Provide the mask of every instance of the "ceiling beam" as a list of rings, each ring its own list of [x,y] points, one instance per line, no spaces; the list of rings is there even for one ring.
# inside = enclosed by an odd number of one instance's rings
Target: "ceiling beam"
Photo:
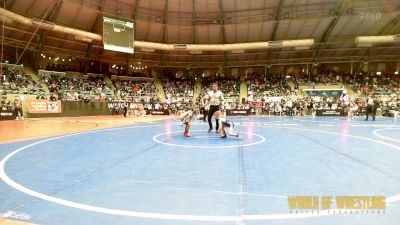
[[[399,13],[391,20],[390,20],[388,24],[387,24],[380,30],[379,35],[386,35],[390,34],[389,31],[391,30],[400,23],[400,13]],[[400,3],[399,3],[396,10],[399,11],[400,11]]]
[[[46,40],[48,33],[48,31],[46,30],[41,29],[38,34],[39,38],[38,43],[36,54],[34,56],[34,61],[33,68],[36,69],[38,68],[39,62]],[[63,3],[63,0],[55,0],[54,3],[53,9],[44,17],[43,21],[55,22],[60,11]]]
[[[226,36],[225,23],[224,19],[225,17],[224,13],[222,0],[219,0],[219,7],[220,21],[220,25],[221,41],[224,45],[225,44],[227,43]],[[227,76],[228,74],[228,55],[227,51],[224,51],[224,75]]]
[[[136,21],[138,17],[138,13],[140,4],[140,0],[136,0],[135,3],[134,7],[133,8],[133,15],[132,19],[134,20],[134,35],[136,32]],[[126,53],[126,59],[125,64],[126,70],[127,72],[129,68],[130,58],[131,60],[134,54]]]
[[[197,19],[195,7],[195,0],[192,0],[192,44],[195,44],[196,42],[196,19]],[[193,54],[192,57],[193,70],[193,74],[195,77],[196,67],[196,54]]]
[[[138,17],[139,8],[140,4],[140,0],[136,0],[134,10],[133,18],[135,23],[136,24],[136,21]],[[135,24],[135,27],[137,26]]]
[[[167,39],[167,29],[168,17],[167,19],[168,5],[169,1],[167,0],[165,0],[164,10],[163,13],[163,17],[161,21],[162,22],[164,27],[163,28],[163,32],[162,43],[166,43]],[[165,66],[164,65],[165,57],[165,52],[162,52],[161,59],[161,67]],[[150,31],[149,29],[148,34]]]
[[[15,4],[17,0],[4,0],[0,1],[1,7],[3,7],[4,3],[5,1],[5,8],[8,9],[12,9],[12,8]]]
[[[336,26],[340,18],[343,14],[345,10],[346,2],[346,0],[340,0],[337,4],[334,10],[335,10],[336,15],[331,22],[327,28],[324,32],[322,37],[320,41],[317,46],[316,52],[314,58],[314,63],[317,63],[321,53],[321,50],[324,48],[329,37]]]
[[[384,35],[389,34],[389,31],[396,26],[400,21],[400,14],[399,14],[396,16],[379,31],[378,35]],[[367,47],[364,52],[363,56],[361,60],[362,61],[365,63],[369,61],[370,61],[372,55],[371,51],[371,47]],[[358,69],[361,70],[364,64],[360,64]],[[400,9],[400,2],[397,7],[397,11],[399,11]]]
[[[276,21],[274,25],[274,27],[271,37],[271,41],[275,41],[276,39],[277,31],[279,27],[280,20],[282,19],[282,15],[284,3],[284,0],[280,0],[279,3],[277,10]]]
[[[270,41],[275,41],[276,39],[277,33],[279,26],[280,20],[282,19],[282,15],[284,3],[284,0],[280,0],[278,4],[277,12],[276,13],[276,17],[275,19],[276,21],[274,25],[273,31],[271,35]],[[270,62],[272,59],[272,50],[271,48],[268,52],[268,61]]]
[[[352,56],[340,57],[321,57],[321,63],[331,63],[354,62],[362,62],[362,56],[358,55],[350,55]],[[301,58],[281,59],[277,59],[272,62],[271,65],[291,65],[308,63],[312,63],[313,57],[309,58]],[[264,66],[267,60],[254,60],[250,61],[242,60],[233,61],[228,64],[228,68],[235,67],[258,66]],[[369,62],[396,62],[400,58],[400,54],[394,54],[392,55],[377,55],[372,57]],[[95,55],[94,57],[104,62],[120,63],[123,58],[119,57],[108,56],[100,55]],[[14,39],[5,37],[5,45],[13,47],[18,46],[26,46],[27,41],[22,41],[18,39]],[[191,63],[190,60],[186,62],[168,62],[168,67],[181,67],[179,68],[190,66]],[[213,68],[217,68],[221,62],[203,62],[199,61],[198,65],[202,67]],[[79,51],[68,50],[67,49],[68,53],[66,53],[78,58],[85,58],[84,52]],[[56,47],[49,46],[45,46],[51,50],[54,49],[54,52],[67,51]],[[144,62],[149,63],[154,65],[160,63],[157,61],[147,60],[143,60]],[[33,47],[37,44],[32,43],[32,52],[37,50]],[[381,49],[380,47],[375,50]]]
[[[29,13],[34,6],[37,5],[37,0],[35,0],[31,2],[27,8],[26,12],[25,10],[25,15],[29,15]]]
[[[93,33],[95,33],[100,24],[102,24],[102,13],[104,6],[105,0],[101,0],[98,7],[98,11],[97,16],[95,21],[92,25],[90,31]],[[87,73],[89,65],[89,60],[91,57],[91,55],[93,47],[93,41],[91,42],[86,44],[86,48],[85,55],[86,60],[84,62],[84,72]]]

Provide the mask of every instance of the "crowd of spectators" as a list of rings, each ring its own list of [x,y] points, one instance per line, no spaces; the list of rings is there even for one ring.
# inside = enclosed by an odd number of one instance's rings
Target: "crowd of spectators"
[[[158,91],[154,82],[155,81],[147,81],[143,80],[139,81],[127,80],[119,81],[121,80],[114,80],[113,83],[115,87],[115,94],[116,98],[120,99],[124,99],[133,97],[138,100],[141,101],[150,102],[151,99],[157,98],[157,93]]]
[[[390,115],[390,111],[400,111],[400,75],[390,74],[364,73],[339,73],[327,71],[314,76],[306,75],[293,75],[275,74],[264,76],[256,73],[248,74],[246,79],[250,101],[244,103],[239,99],[240,89],[240,79],[219,77],[207,78],[202,80],[201,96],[205,95],[210,89],[210,83],[217,82],[226,99],[225,104],[225,109],[251,109],[253,113],[264,115],[309,115],[320,109],[337,109],[341,107],[338,96],[328,96],[322,95],[303,97],[298,97],[295,91],[300,86],[308,86],[341,84],[346,85],[354,91],[358,97],[351,99],[351,105],[359,109],[355,114],[361,114],[367,97],[373,96],[379,102],[383,115]],[[166,98],[166,102],[161,102],[154,81],[144,80],[113,80],[114,88],[107,85],[102,76],[80,78],[55,75],[45,75],[41,77],[41,83],[35,82],[29,75],[17,70],[4,69],[0,81],[0,94],[35,94],[40,99],[79,101],[105,101],[128,100],[132,102],[142,102],[145,109],[162,110],[169,110],[175,114],[192,106],[195,85],[194,80],[170,79],[162,82]],[[45,93],[42,83],[47,84],[50,93]],[[292,80],[295,86],[293,91],[288,84],[288,80]],[[9,107],[12,103],[4,101],[1,107]]]
[[[171,79],[169,80],[163,80],[163,87],[166,98],[166,105],[165,107],[170,110],[171,110],[172,113],[176,113],[180,110],[183,110],[190,107],[192,105],[193,99],[194,89],[195,85],[193,80],[183,80]]]
[[[55,75],[47,75],[42,77],[43,82],[47,84],[49,88],[49,100],[56,100],[81,101],[105,101],[111,99],[111,87],[107,86],[102,77],[89,77],[86,79],[74,77],[75,78],[71,78]],[[44,96],[38,96],[38,98],[47,98]]]
[[[0,94],[39,94],[44,93],[44,89],[43,89],[41,84],[33,80],[32,77],[22,71],[9,69],[7,68],[3,68],[3,74],[1,75],[0,84]]]
[[[234,78],[214,77],[210,77],[202,80],[202,87],[200,92],[200,96],[205,96],[207,92],[211,91],[211,84],[216,82],[217,83],[218,83],[219,90],[221,90],[224,94],[225,102],[228,104],[236,105],[239,100],[240,88],[240,83],[239,79]]]
[[[3,111],[13,111],[13,102],[9,99],[2,99],[0,102],[0,109]]]
[[[204,93],[210,90],[210,87],[212,83],[218,83],[219,90],[221,90],[225,95],[226,96],[238,97],[240,92],[240,83],[239,79],[234,78],[214,77],[209,77],[211,78],[206,78],[202,80],[202,93]]]
[[[172,97],[193,97],[194,89],[194,82],[191,80],[165,80],[161,83],[163,83],[163,88],[166,95],[170,95]]]
[[[381,74],[379,75],[375,73],[357,73],[355,74],[346,76],[346,78],[343,83],[351,87],[354,92],[361,96],[365,96],[374,94],[383,95],[381,96],[387,95],[392,96],[400,94],[400,76],[393,74]]]
[[[301,86],[306,86],[327,85],[335,85],[341,82],[348,74],[343,73],[339,73],[328,71],[326,72],[321,72],[315,75],[301,74],[289,74],[290,78],[291,79],[292,79],[296,87]]]
[[[258,112],[258,114],[263,115],[273,115],[280,116],[284,115],[291,116],[301,116],[310,115],[314,114],[317,109],[332,109],[332,110],[340,108],[341,106],[339,99],[334,97],[322,97],[318,96],[312,97],[301,97],[290,95],[279,97],[271,97],[263,96],[260,102],[254,102],[251,107],[254,113]]]
[[[285,115],[290,116],[298,116],[315,115],[317,110],[330,110],[343,109],[344,105],[340,102],[340,98],[334,97],[324,97],[318,96],[308,97],[300,97],[291,95],[289,96],[277,97],[263,97],[261,102],[253,102],[250,107],[253,114],[276,116],[281,116]],[[400,96],[392,96],[374,94],[372,97],[381,110],[383,116],[393,116],[394,112],[400,113]],[[348,107],[353,111],[354,115],[360,116],[365,114],[365,107],[367,103],[367,98],[357,97],[350,100]]]
[[[286,95],[291,93],[291,89],[287,82],[286,81],[286,76],[285,76],[281,74],[275,74],[266,76],[262,76],[256,73],[247,76],[247,83],[248,91],[252,93],[253,94],[255,99],[259,98],[266,95],[269,96],[281,96]]]

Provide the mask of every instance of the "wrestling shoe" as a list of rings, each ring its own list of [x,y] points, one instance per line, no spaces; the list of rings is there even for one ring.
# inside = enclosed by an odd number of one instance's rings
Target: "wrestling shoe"
[[[225,133],[224,135],[219,138],[227,138],[227,135]]]
[[[207,131],[210,132],[212,131],[212,128],[211,128]]]
[[[184,133],[184,136],[186,137],[190,137],[193,136],[189,133]]]

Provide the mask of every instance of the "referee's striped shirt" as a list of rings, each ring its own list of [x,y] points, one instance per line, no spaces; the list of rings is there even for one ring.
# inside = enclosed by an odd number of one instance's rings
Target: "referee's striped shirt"
[[[211,105],[215,105],[219,106],[219,105],[223,104],[224,99],[223,94],[222,92],[218,90],[219,91],[213,92],[215,91],[209,91],[205,97],[205,98],[209,100],[209,104]]]

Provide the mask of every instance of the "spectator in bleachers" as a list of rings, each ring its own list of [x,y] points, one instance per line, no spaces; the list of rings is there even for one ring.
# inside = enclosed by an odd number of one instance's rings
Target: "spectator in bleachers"
[[[32,78],[32,77],[19,70],[12,70],[5,67],[3,70],[4,75],[3,73],[2,79],[0,79],[0,90],[1,94],[39,94],[44,92],[40,83],[35,82]]]

